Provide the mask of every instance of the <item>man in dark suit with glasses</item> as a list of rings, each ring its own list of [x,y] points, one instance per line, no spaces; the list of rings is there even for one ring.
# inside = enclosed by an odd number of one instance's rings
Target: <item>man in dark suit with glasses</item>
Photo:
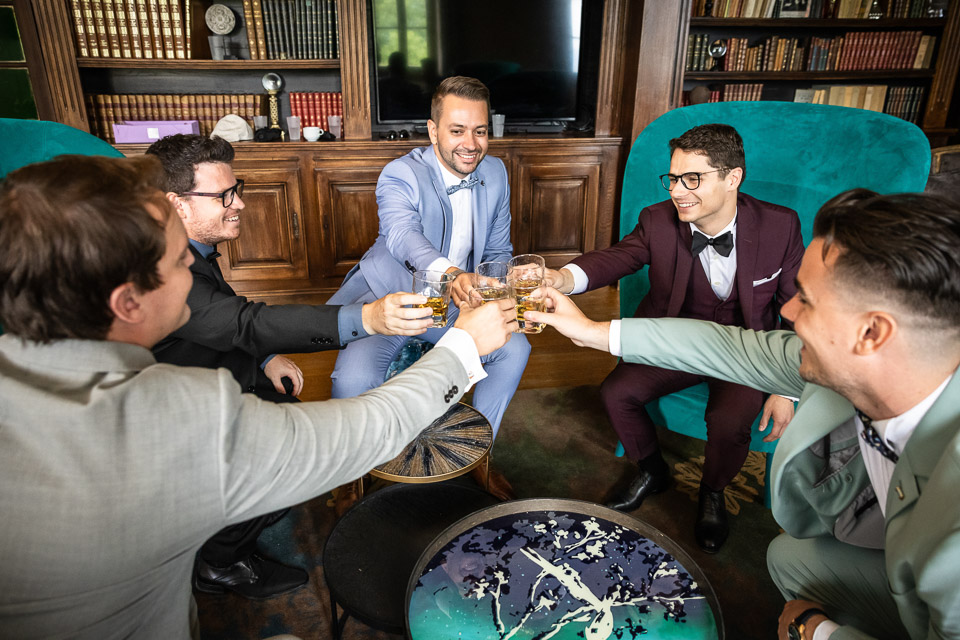
[[[739,191],[746,174],[742,139],[733,127],[720,124],[700,125],[669,141],[671,154],[670,171],[659,178],[671,199],[644,208],[635,229],[614,246],[584,254],[559,271],[550,270],[548,283],[567,295],[608,286],[648,265],[650,289],[634,313],[635,317],[681,317],[701,319],[753,329],[774,329],[780,325],[779,309],[795,292],[794,280],[804,251],[798,217],[794,210],[758,200]],[[647,496],[665,491],[671,475],[658,447],[655,427],[644,406],[660,397],[706,381],[710,389],[706,412],[707,440],[695,530],[696,543],[706,552],[717,552],[729,534],[723,495],[724,488],[738,473],[748,453],[751,425],[763,407],[763,421],[773,417],[772,435],[777,435],[794,414],[792,400],[772,395],[765,403],[763,393],[740,385],[640,364],[620,362],[600,387],[605,408],[629,458],[638,464],[637,477],[607,506],[624,511],[635,511]]]

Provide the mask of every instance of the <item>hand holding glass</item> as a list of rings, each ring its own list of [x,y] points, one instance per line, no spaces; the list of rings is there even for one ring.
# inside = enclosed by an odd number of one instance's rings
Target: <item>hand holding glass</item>
[[[540,333],[543,329],[544,324],[525,321],[523,315],[525,311],[544,311],[544,299],[538,294],[534,297],[534,292],[544,285],[545,261],[541,256],[534,254],[524,254],[512,258],[508,263],[511,268],[509,280],[515,292],[517,316],[519,328],[517,332],[522,333]]]
[[[502,300],[512,296],[512,290],[508,282],[510,267],[506,262],[486,262],[476,266],[475,272],[471,274],[471,284],[470,301],[472,306],[477,306],[493,300]]]
[[[413,293],[422,295],[428,298],[426,303],[414,306],[418,308],[430,308],[433,321],[433,327],[445,327],[447,322],[447,314],[450,298],[450,286],[453,281],[451,276],[441,271],[421,270],[413,273]]]

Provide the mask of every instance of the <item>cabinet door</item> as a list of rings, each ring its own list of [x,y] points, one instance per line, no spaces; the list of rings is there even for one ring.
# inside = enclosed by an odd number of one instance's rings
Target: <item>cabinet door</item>
[[[585,252],[596,248],[596,231],[600,192],[601,156],[577,154],[559,155],[534,155],[518,154],[518,176],[512,205],[513,221],[513,240],[515,253],[537,253],[545,258],[548,266],[556,268]]]
[[[265,281],[273,280],[298,281],[307,281],[309,273],[306,245],[306,232],[301,199],[301,182],[297,164],[264,167],[265,161],[251,158],[248,162],[238,158],[233,164],[234,174],[245,181],[243,197],[245,207],[241,214],[241,234],[239,238],[217,248],[223,254],[219,260],[225,278],[240,292],[272,288]]]

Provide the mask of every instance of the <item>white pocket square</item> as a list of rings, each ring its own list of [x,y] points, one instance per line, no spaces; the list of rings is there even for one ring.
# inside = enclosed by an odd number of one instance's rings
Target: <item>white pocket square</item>
[[[771,275],[765,278],[758,280],[753,281],[753,287],[756,287],[772,280],[776,279],[782,271],[782,268],[781,268]]]

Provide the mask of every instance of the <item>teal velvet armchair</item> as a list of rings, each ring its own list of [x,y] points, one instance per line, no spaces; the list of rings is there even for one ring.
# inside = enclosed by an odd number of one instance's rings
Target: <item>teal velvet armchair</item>
[[[885,114],[853,108],[769,101],[709,103],[669,111],[646,127],[634,142],[625,168],[620,211],[620,237],[624,236],[635,228],[641,209],[669,197],[657,177],[668,170],[670,159],[668,141],[695,126],[708,123],[724,123],[735,127],[743,138],[746,158],[746,178],[740,190],[757,198],[793,208],[799,213],[805,244],[810,242],[813,218],[823,202],[848,189],[862,187],[883,193],[918,192],[924,189],[930,166],[930,146],[923,132],[914,124]],[[673,431],[705,440],[706,426],[703,418],[707,395],[707,385],[702,384],[664,397],[647,407],[654,422]],[[645,269],[620,281],[620,308],[623,316],[630,317],[650,287]],[[753,427],[751,451],[773,452],[776,444],[763,442],[758,418]]]

